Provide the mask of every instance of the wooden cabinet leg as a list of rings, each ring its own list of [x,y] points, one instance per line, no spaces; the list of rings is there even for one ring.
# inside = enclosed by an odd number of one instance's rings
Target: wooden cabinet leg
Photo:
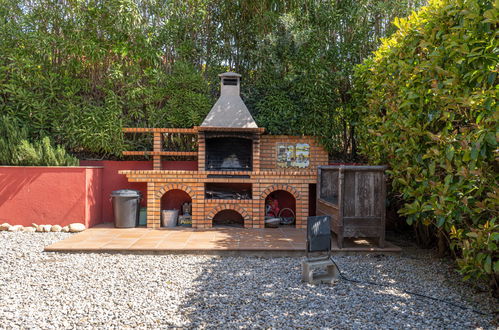
[[[378,243],[380,248],[384,248],[385,244],[385,242],[384,235],[383,235],[379,237],[379,243]]]
[[[344,237],[343,237],[342,233],[339,233],[337,234],[338,246],[340,249],[343,248],[343,241]]]

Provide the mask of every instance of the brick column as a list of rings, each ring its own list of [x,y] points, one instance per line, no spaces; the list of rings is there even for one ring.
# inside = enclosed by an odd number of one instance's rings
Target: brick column
[[[309,206],[309,197],[308,184],[302,184],[300,185],[295,185],[300,194],[300,198],[296,200],[296,228],[306,228],[308,214]]]
[[[260,196],[264,188],[261,184],[254,183],[252,189],[252,228],[264,228],[264,217],[265,209],[264,200],[261,199]]]
[[[247,214],[241,214],[244,218],[244,228],[253,228],[254,219],[252,209],[253,204],[252,201],[249,205],[245,205],[245,207],[242,207],[245,209],[246,213]]]
[[[205,169],[205,152],[206,148],[205,141],[205,136],[204,132],[199,132],[198,135],[198,170],[200,171],[204,171]]]
[[[192,228],[207,228],[205,219],[206,219],[205,211],[204,188],[204,182],[191,182],[190,185],[192,189],[194,196],[192,202],[193,202],[192,209]]]
[[[156,184],[153,182],[149,182],[147,185],[147,228],[156,229],[160,227],[160,199],[156,197]]]
[[[255,134],[255,138],[253,140],[253,166],[252,170],[255,172],[260,171],[260,136],[259,134]]]
[[[156,132],[154,132],[153,147],[153,151],[156,152],[161,152],[162,150],[162,133]],[[161,155],[153,155],[153,169],[156,170],[161,170]]]

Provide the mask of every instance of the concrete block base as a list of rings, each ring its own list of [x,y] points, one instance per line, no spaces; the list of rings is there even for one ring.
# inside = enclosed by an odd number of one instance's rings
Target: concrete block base
[[[321,284],[319,283],[332,284],[338,280],[339,272],[335,264],[329,259],[323,259],[321,260],[304,260],[302,263],[302,281],[307,282],[311,284]]]

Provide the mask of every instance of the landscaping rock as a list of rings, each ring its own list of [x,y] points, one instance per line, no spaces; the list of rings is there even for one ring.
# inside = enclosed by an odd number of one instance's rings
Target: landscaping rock
[[[34,227],[24,227],[23,230],[25,232],[36,232],[36,228]]]
[[[69,232],[69,226],[66,226],[62,227],[61,231],[66,233]]]
[[[6,231],[12,226],[8,223],[4,223],[0,225],[0,231]]]
[[[51,229],[51,232],[60,232],[62,229],[63,228],[59,225],[53,225]]]
[[[69,225],[69,232],[73,232],[72,233],[84,231],[86,228],[84,224],[78,223],[73,223]]]
[[[9,232],[15,232],[22,231],[24,227],[21,225],[13,225],[15,226],[10,226],[8,229]]]
[[[41,231],[44,232],[50,232],[52,227],[52,225],[40,225],[39,228],[41,227]]]

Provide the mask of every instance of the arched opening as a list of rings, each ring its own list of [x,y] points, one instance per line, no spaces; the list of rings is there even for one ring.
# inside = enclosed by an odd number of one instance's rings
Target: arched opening
[[[189,194],[183,190],[177,189],[173,189],[168,191],[162,196],[161,201],[161,211],[167,210],[174,211],[172,210],[178,211],[178,219],[177,224],[182,224],[180,223],[188,224],[192,217],[192,200]]]
[[[290,192],[283,190],[276,190],[271,193],[266,197],[265,202],[265,220],[279,218],[280,220],[278,223],[281,226],[295,226],[296,220],[296,200],[294,196]],[[278,222],[273,222],[274,227],[277,223]]]
[[[221,226],[240,227],[244,227],[244,218],[241,214],[234,210],[222,210],[217,213],[213,218],[213,226]]]

